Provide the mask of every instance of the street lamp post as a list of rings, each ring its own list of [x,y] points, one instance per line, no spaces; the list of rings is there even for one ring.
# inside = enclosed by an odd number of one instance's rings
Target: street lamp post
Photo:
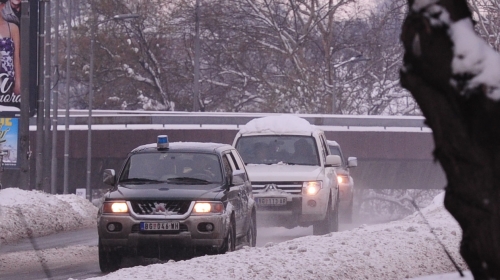
[[[95,12],[94,17],[91,28],[91,35],[90,58],[89,81],[89,97],[88,120],[88,133],[87,166],[87,177],[86,186],[87,198],[91,201],[92,197],[91,192],[91,165],[92,153],[91,155],[92,148],[91,144],[92,124],[92,115],[93,89],[94,67],[94,54],[95,38],[98,26],[104,23],[115,20],[123,20],[137,18],[140,16],[137,14],[124,14],[116,15],[109,19],[104,20],[99,22],[95,22]]]
[[[353,57],[352,57],[347,60],[341,62],[333,65],[333,69],[335,72],[335,69],[345,65],[349,63],[353,63],[357,62],[371,60],[368,58],[363,57],[363,55],[358,55]],[[332,86],[332,114],[335,114],[336,112],[336,98],[334,85],[330,85]],[[335,84],[335,77],[334,80],[333,84]]]
[[[200,111],[200,106],[199,102],[200,96],[200,85],[199,81],[200,71],[200,45],[199,22],[199,12],[200,0],[196,0],[195,13],[195,49],[194,64],[193,99],[193,111],[195,112]]]

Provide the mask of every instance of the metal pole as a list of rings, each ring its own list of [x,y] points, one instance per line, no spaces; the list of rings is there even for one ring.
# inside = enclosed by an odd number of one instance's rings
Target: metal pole
[[[200,50],[199,17],[199,10],[200,0],[196,0],[195,13],[195,48],[194,65],[194,69],[193,100],[193,112],[200,111],[200,106],[199,102],[200,96],[200,87],[199,82],[200,70],[200,66],[199,62],[200,58]]]
[[[331,90],[332,94],[332,114],[336,114],[336,98],[335,87],[336,77],[335,72],[335,68],[332,69],[333,78]]]
[[[43,152],[44,140],[43,136],[44,128],[44,96],[43,92],[45,79],[44,78],[45,74],[44,69],[45,60],[44,62],[45,46],[45,39],[46,35],[45,30],[45,18],[46,2],[41,2],[39,9],[39,30],[38,28],[39,36],[39,55],[38,74],[39,84],[38,88],[37,111],[36,124],[37,122],[36,141],[36,155],[35,159],[36,165],[35,172],[36,170],[35,185],[36,190],[42,190],[43,167]]]
[[[20,169],[19,187],[25,189],[31,189],[30,182],[30,174],[29,155],[30,151],[29,130],[30,104],[30,53],[31,55],[30,36],[31,25],[30,18],[30,10],[31,8],[29,0],[22,0],[21,5],[21,29],[20,36],[23,47],[20,49],[21,71],[21,96],[19,132],[19,156],[18,160]]]
[[[69,176],[68,172],[69,168],[69,125],[70,93],[70,71],[71,49],[71,24],[72,4],[72,0],[67,0],[68,11],[67,16],[67,39],[66,54],[67,58],[66,63],[66,101],[65,122],[64,161],[64,175],[63,194],[68,194],[68,182]]]
[[[91,171],[92,149],[92,114],[93,106],[94,90],[93,88],[94,70],[95,44],[98,25],[112,20],[123,20],[137,18],[140,16],[137,14],[122,14],[113,16],[113,18],[102,21],[98,23],[96,13],[94,8],[95,2],[91,1],[92,22],[91,25],[91,35],[90,58],[89,83],[89,97],[88,120],[88,135],[87,144],[88,142],[87,151],[87,163],[86,186],[87,197],[90,201],[92,200],[91,187]]]
[[[51,59],[51,5],[50,1],[46,1],[45,6],[45,56],[45,67],[44,74],[45,78],[44,89],[45,101],[44,134],[43,159],[43,164],[44,168],[43,171],[42,185],[45,192],[50,193],[51,191],[49,179],[50,179],[50,155],[51,145],[49,145],[50,141],[50,123],[51,118],[50,114],[51,86],[51,70],[52,66]]]
[[[51,186],[51,193],[56,195],[57,191],[57,150],[58,114],[59,83],[59,60],[58,56],[59,52],[59,17],[60,5],[59,0],[55,0],[55,23],[54,30],[55,34],[54,43],[54,64],[56,68],[56,77],[57,79],[56,84],[53,90],[52,103],[53,101],[52,111],[53,109],[52,118],[52,134],[51,167],[51,178],[50,182]]]
[[[92,136],[91,138],[92,130],[92,122],[93,88],[94,66],[94,56],[95,40],[97,25],[95,12],[94,7],[94,1],[91,1],[91,11],[92,15],[91,32],[90,60],[89,83],[89,97],[88,120],[88,137],[87,141],[88,145],[87,154],[87,174],[86,183],[87,197],[90,201],[92,200],[91,191],[91,170],[92,148],[91,144]]]

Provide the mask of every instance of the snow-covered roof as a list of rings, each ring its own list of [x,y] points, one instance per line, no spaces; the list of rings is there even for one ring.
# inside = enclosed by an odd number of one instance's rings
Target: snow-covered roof
[[[339,146],[339,145],[336,141],[332,140],[327,140],[327,144],[333,146]]]
[[[277,116],[268,116],[254,119],[250,121],[244,126],[240,129],[239,133],[243,135],[246,134],[260,134],[258,133],[267,134],[309,134],[314,131],[319,130],[319,128],[311,124],[306,120],[302,118],[296,116],[290,115],[279,115]]]

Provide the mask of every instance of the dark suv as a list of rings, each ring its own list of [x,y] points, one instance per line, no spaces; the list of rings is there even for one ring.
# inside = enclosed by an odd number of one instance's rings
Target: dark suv
[[[183,142],[169,144],[166,135],[158,136],[158,143],[141,146],[130,152],[119,175],[111,168],[104,171],[103,182],[113,186],[104,196],[98,215],[99,255],[100,268],[104,272],[114,271],[119,268],[123,256],[139,256],[162,259],[169,259],[199,252],[204,253],[223,253],[234,250],[241,245],[256,246],[256,216],[251,184],[239,154],[232,146],[223,144]]]

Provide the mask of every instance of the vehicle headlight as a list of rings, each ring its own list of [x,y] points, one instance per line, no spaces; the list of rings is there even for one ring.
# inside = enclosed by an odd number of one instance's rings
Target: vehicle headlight
[[[219,214],[223,213],[224,209],[224,205],[220,202],[196,202],[193,209],[193,214]]]
[[[128,207],[126,202],[104,202],[103,205],[103,213],[127,213],[129,212]]]
[[[349,181],[347,177],[348,176],[338,175],[337,176],[337,180],[339,184],[343,183],[347,183]]]
[[[304,193],[308,195],[316,195],[322,187],[322,181],[311,181],[307,182],[304,182],[303,185]]]

